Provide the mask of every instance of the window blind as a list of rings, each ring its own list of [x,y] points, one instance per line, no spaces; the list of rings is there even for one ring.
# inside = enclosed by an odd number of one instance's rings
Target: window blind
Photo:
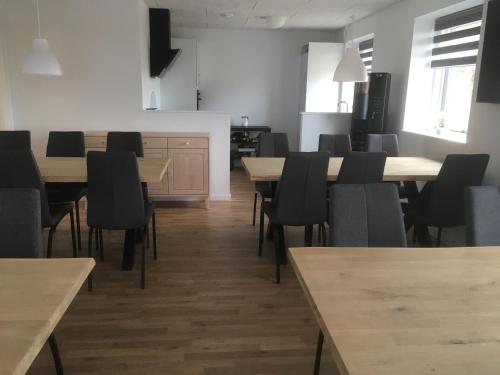
[[[360,42],[359,47],[359,49],[360,55],[369,74],[372,70],[373,56],[373,52],[374,40],[372,37],[371,39]]]
[[[431,67],[438,68],[476,64],[479,46],[483,8],[482,5],[436,19],[435,24],[435,34],[433,40]]]

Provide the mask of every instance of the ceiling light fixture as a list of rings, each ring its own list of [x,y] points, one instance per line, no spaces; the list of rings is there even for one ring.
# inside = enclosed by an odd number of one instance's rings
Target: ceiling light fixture
[[[224,12],[226,13],[220,13],[220,16],[224,18],[229,19],[234,17],[234,13],[228,12]]]
[[[37,38],[33,39],[32,48],[24,62],[22,71],[26,74],[48,75],[61,76],[62,72],[61,67],[57,59],[50,49],[47,39],[41,38],[40,18],[39,5],[38,0],[35,1],[38,31]]]
[[[333,80],[337,82],[368,82],[368,77],[366,67],[360,55],[358,47],[353,45],[351,46],[347,46],[347,33],[349,25],[347,25],[344,31],[344,40],[346,47],[344,55],[336,69],[334,75]],[[354,15],[351,18],[351,25],[354,21]]]
[[[287,20],[287,16],[260,16],[262,17],[258,17],[266,22],[266,26],[271,29],[279,29],[286,25]]]

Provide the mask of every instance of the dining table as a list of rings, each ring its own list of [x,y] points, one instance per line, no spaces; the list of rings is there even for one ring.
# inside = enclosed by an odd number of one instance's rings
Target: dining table
[[[42,178],[44,182],[71,183],[83,183],[87,182],[87,175],[86,158],[78,157],[44,157],[38,156],[36,159]],[[138,157],[137,160],[141,182],[150,183],[158,182],[162,181],[171,163],[171,159],[165,158],[147,158]],[[122,270],[129,270],[133,269],[135,248],[138,240],[138,233],[134,230],[126,230],[124,237],[123,247]]]
[[[468,375],[473,374],[491,375],[500,373],[500,274],[500,247],[481,247],[477,248],[290,248],[288,256],[325,340],[339,375],[391,375],[414,374]]]
[[[0,259],[0,375],[25,375],[42,348],[52,335],[55,328],[78,293],[82,285],[95,265],[95,260],[88,258],[69,259]]]

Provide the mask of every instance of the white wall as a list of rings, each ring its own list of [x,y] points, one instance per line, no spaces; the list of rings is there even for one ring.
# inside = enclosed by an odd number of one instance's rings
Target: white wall
[[[141,0],[45,0],[40,2],[42,32],[48,39],[63,68],[63,77],[22,75],[20,66],[30,48],[36,26],[34,22],[33,4],[32,0],[17,0],[6,3],[7,31],[5,36],[9,77],[11,82],[14,123],[15,129],[28,129],[32,131],[34,153],[44,153],[49,130],[95,130],[186,131],[209,132],[211,136],[210,151],[211,193],[212,199],[225,199],[230,197],[229,170],[229,116],[222,113],[194,113],[190,112],[152,113],[143,111],[141,72],[143,71],[142,61],[147,45],[143,41],[141,23],[146,13]]]
[[[299,151],[304,152],[313,152],[318,151],[319,140],[320,134],[350,134],[352,119],[352,113],[314,113],[308,112],[300,114],[300,142]]]
[[[173,37],[198,39],[198,68],[201,97],[200,110],[220,110],[231,113],[232,124],[241,124],[241,116],[249,115],[251,124],[259,125],[263,124],[271,126],[275,132],[288,132],[292,149],[296,149],[298,145],[298,120],[300,97],[301,47],[308,42],[334,42],[340,40],[337,32],[311,31],[249,30],[195,29],[178,28],[173,30]]]

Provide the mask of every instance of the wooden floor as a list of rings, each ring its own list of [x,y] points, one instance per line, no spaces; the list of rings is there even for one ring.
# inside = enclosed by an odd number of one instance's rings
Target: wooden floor
[[[61,352],[66,374],[172,374],[181,375],[312,374],[312,370],[318,329],[311,311],[290,266],[284,267],[281,286],[274,284],[275,274],[273,244],[268,241],[262,259],[257,256],[258,227],[252,227],[251,218],[254,187],[240,169],[232,172],[232,202],[213,202],[208,211],[199,203],[173,204],[157,208],[157,222],[159,234],[159,258],[156,262],[149,255],[147,266],[147,290],[139,289],[139,271],[123,272],[120,268],[122,232],[105,232],[105,261],[96,264],[93,293],[82,290],[55,331]],[[70,256],[70,240],[67,221],[55,236],[55,257]],[[55,374],[49,351],[45,348],[28,374]],[[303,245],[303,230],[287,230],[288,245]],[[332,374],[333,364],[325,347],[322,374]],[[83,233],[85,249],[87,230],[85,224]]]

